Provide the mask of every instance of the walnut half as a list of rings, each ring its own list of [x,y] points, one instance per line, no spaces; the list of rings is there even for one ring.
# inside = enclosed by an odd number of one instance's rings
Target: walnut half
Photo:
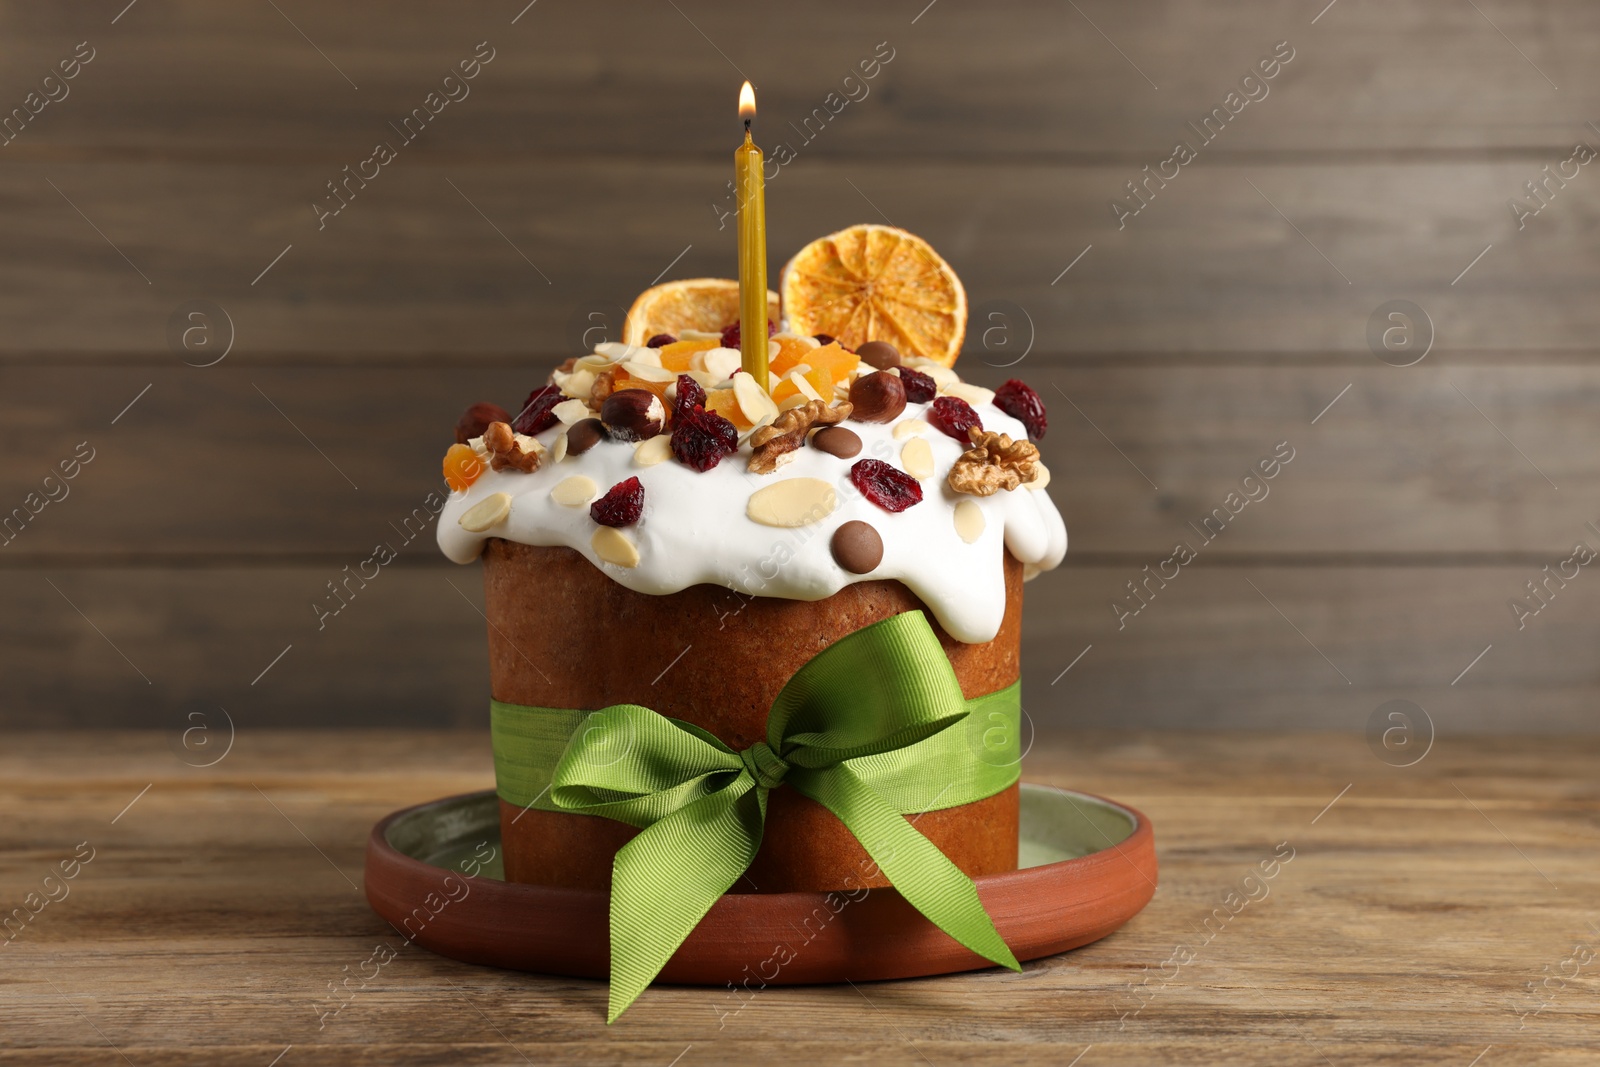
[[[604,402],[614,390],[617,373],[614,369],[600,372],[596,374],[587,402],[589,407],[596,411],[600,410]]]
[[[490,465],[492,470],[499,471],[509,467],[528,473],[538,470],[541,460],[537,442],[530,438],[515,434],[510,425],[503,422],[493,422],[486,429],[483,435],[484,444],[490,453]]]
[[[948,485],[957,492],[981,496],[991,495],[1001,490],[1012,490],[1039,477],[1038,449],[1028,441],[1014,441],[1007,435],[972,427],[968,434],[973,447],[956,460],[948,476]]]
[[[756,430],[749,439],[754,449],[747,465],[747,471],[761,474],[772,473],[777,469],[779,457],[798,448],[804,443],[807,433],[815,427],[837,424],[850,416],[853,410],[851,402],[843,401],[831,407],[823,400],[812,400],[781,413],[772,424]]]

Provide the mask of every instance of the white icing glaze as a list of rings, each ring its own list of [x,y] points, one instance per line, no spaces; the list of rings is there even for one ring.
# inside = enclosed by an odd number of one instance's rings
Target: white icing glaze
[[[862,453],[846,461],[807,445],[792,452],[773,475],[748,473],[749,443],[704,474],[673,460],[642,468],[634,459],[634,445],[603,440],[585,453],[552,464],[549,451],[537,472],[487,471],[465,492],[453,492],[439,518],[438,541],[447,558],[461,564],[477,558],[488,536],[539,546],[563,545],[578,551],[614,580],[640,593],[663,595],[705,582],[744,593],[811,601],[828,597],[857,580],[899,579],[922,599],[952,637],[967,643],[987,642],[997,634],[1005,611],[1004,547],[1023,562],[1029,577],[1060,564],[1068,543],[1063,519],[1045,491],[1023,487],[980,498],[955,493],[945,482],[950,468],[966,447],[931,426],[922,432],[934,455],[934,476],[922,483],[924,500],[895,515],[864,499],[848,476],[859,459],[877,458],[900,470],[904,438],[894,439],[894,425],[846,422],[863,441]],[[550,498],[553,486],[575,474],[590,477],[602,490],[635,476],[645,488],[644,512],[639,522],[623,531],[639,550],[639,564],[629,569],[600,560],[590,544],[597,527],[586,508],[563,507]],[[755,523],[745,513],[750,494],[778,479],[814,477],[835,485],[839,506],[823,520],[801,528],[781,529]],[[885,554],[878,568],[866,575],[849,574],[834,561],[829,544],[833,531],[851,519],[870,523],[882,537]],[[507,520],[479,534],[460,526],[460,515],[489,495],[504,492],[513,498]],[[962,541],[953,520],[955,505],[965,498],[984,510],[985,527],[973,544]],[[991,404],[973,405],[985,428],[1025,440],[1024,426]],[[925,419],[929,404],[908,404],[899,421]],[[558,424],[537,436],[547,451],[566,428]]]

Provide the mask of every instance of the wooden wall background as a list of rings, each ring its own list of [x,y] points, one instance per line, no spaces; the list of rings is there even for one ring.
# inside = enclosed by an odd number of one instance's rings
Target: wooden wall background
[[[982,382],[1025,376],[1052,404],[1046,454],[1072,539],[1067,567],[1029,586],[1025,704],[1041,730],[1084,726],[1361,729],[1384,700],[1413,699],[1443,732],[1594,730],[1600,579],[1583,570],[1520,632],[1506,602],[1581,539],[1600,547],[1596,345],[1600,171],[1584,166],[1522,230],[1506,203],[1584,142],[1600,147],[1600,9],[1582,0],[1145,2],[603,3],[338,4],[99,0],[0,8],[0,110],[13,107],[83,40],[95,57],[0,153],[0,510],[10,510],[84,440],[96,457],[0,554],[0,722],[10,726],[137,725],[174,729],[224,708],[241,728],[297,724],[481,724],[487,690],[477,571],[449,566],[422,537],[320,633],[310,605],[343,566],[361,561],[437,483],[437,459],[459,409],[480,398],[512,403],[573,347],[584,316],[623,306],[655,277],[730,273],[733,230],[718,228],[741,70],[757,83],[769,145],[885,42],[895,57],[771,184],[773,259],[838,226],[887,218],[928,237],[962,273],[977,313],[1009,313],[1010,334],[971,334],[962,369]],[[1280,440],[1297,449],[1284,474],[1124,630],[1108,603]],[[1285,39],[1296,58],[1123,230],[1106,204]],[[319,232],[310,204],[484,40],[495,58],[392,164]],[[1364,336],[1373,309],[1399,297],[1424,307],[1437,333],[1427,358],[1403,369],[1376,360]],[[168,344],[168,317],[197,298],[225,308],[235,339],[227,358],[203,369]]]

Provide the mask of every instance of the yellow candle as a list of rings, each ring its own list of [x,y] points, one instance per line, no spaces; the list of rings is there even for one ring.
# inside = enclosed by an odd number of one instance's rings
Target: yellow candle
[[[768,388],[768,334],[767,271],[765,229],[763,155],[751,138],[750,128],[755,112],[754,91],[747,80],[741,87],[739,109],[745,128],[744,142],[735,152],[740,294],[740,330],[742,367],[764,390]]]

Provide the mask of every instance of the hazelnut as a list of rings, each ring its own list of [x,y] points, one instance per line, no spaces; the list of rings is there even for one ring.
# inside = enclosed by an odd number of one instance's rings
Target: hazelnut
[[[455,437],[456,443],[464,444],[474,438],[482,436],[489,425],[495,422],[511,423],[511,416],[504,409],[497,405],[485,402],[480,402],[472,405],[462,414],[455,428]]]
[[[602,406],[600,419],[611,436],[618,440],[633,442],[642,441],[659,435],[666,419],[665,407],[660,399],[651,391],[640,389],[622,389],[607,396]]]
[[[482,435],[485,447],[491,452],[505,452],[512,448],[514,441],[514,433],[507,420],[496,420],[487,426]]]
[[[856,353],[862,361],[878,370],[883,370],[901,365],[902,361],[900,354],[894,346],[882,341],[868,341],[857,348]]]
[[[856,421],[882,423],[891,422],[902,413],[906,405],[905,389],[898,376],[882,371],[859,376],[850,386],[849,399],[854,408],[852,416]]]

